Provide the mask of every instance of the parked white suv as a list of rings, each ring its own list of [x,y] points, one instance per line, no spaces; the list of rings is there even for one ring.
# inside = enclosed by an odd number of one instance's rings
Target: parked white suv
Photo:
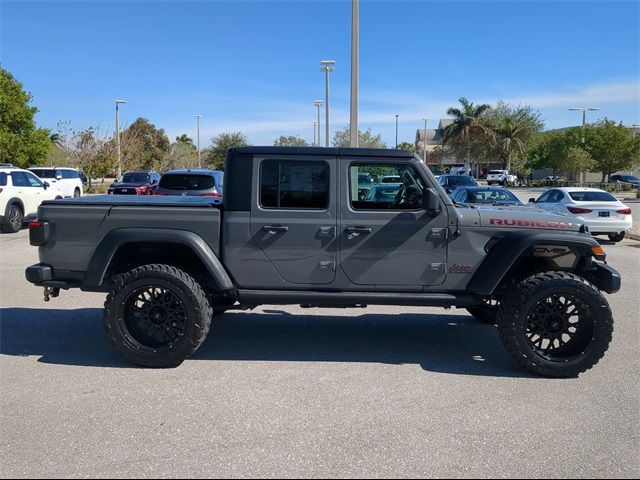
[[[511,173],[507,170],[490,170],[487,175],[487,182],[489,186],[495,183],[503,186],[516,184],[517,180],[517,175]]]
[[[43,181],[29,171],[5,164],[0,164],[0,230],[5,233],[14,233],[20,230],[24,221],[36,216],[38,208],[43,201],[62,198],[60,193],[49,187],[48,183]]]
[[[48,182],[52,189],[56,190],[63,198],[80,197],[83,193],[83,186],[82,181],[77,170],[72,168],[56,167],[36,167],[28,169],[41,179]]]

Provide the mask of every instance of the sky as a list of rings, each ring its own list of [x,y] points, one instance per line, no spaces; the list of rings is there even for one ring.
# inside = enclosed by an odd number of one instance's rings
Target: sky
[[[179,134],[197,135],[194,114],[201,114],[201,147],[209,145],[212,136],[222,131],[243,131],[254,145],[270,145],[279,135],[299,135],[312,143],[315,99],[324,99],[324,78],[319,61],[333,58],[337,64],[331,76],[331,130],[349,125],[351,1],[109,1],[0,1],[0,64],[23,83],[38,110],[37,125],[55,130],[60,121],[69,121],[75,130],[98,124],[105,133],[114,129],[114,99],[128,100],[121,108],[121,124],[126,125],[143,116],[165,130],[172,141]],[[606,117],[628,124],[640,124],[640,2],[596,1],[360,1],[360,128],[379,133],[391,147],[395,142],[395,114],[399,115],[399,141],[413,141],[426,116],[432,128],[461,95],[476,103],[494,103],[499,100],[530,105],[539,110],[548,129],[580,124],[581,113],[566,110],[570,107],[599,107],[600,111],[588,113],[588,121]]]

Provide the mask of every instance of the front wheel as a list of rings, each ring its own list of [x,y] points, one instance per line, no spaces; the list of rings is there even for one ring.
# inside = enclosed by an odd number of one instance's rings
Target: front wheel
[[[625,237],[625,231],[617,233],[609,234],[608,235],[609,240],[616,243],[622,241]]]
[[[565,378],[575,377],[596,365],[606,352],[612,339],[613,323],[611,311],[607,301],[595,287],[581,277],[565,272],[547,272],[532,276],[513,285],[505,295],[498,309],[497,321],[500,338],[507,351],[521,367],[544,376]]]
[[[139,267],[116,277],[112,288],[106,299],[103,316],[104,326],[109,336],[116,347],[129,361],[147,367],[177,367],[197,350],[204,341],[209,331],[212,317],[212,308],[201,286],[189,275],[180,269],[166,265],[153,264]]]

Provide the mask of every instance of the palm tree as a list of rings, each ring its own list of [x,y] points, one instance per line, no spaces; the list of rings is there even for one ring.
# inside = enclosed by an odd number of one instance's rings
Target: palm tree
[[[177,137],[176,138],[176,143],[188,144],[193,145],[193,139],[191,139],[187,134],[183,134]]]
[[[489,126],[493,132],[495,145],[503,161],[503,167],[506,171],[511,169],[513,156],[518,154],[523,155],[525,151],[525,142],[530,138],[532,134],[538,131],[542,128],[542,123],[538,112],[527,106],[512,107],[507,104],[499,103],[489,121]]]
[[[470,153],[472,140],[478,135],[484,135],[493,136],[492,132],[485,124],[482,117],[484,113],[491,109],[491,106],[487,104],[475,105],[462,96],[459,100],[462,108],[451,107],[447,110],[447,114],[454,120],[451,124],[444,128],[443,135],[446,142],[453,140],[459,140],[466,148],[465,171],[469,171],[470,167]]]

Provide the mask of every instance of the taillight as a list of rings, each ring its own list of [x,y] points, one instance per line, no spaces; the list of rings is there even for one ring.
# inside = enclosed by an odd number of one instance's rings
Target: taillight
[[[201,194],[201,196],[210,197],[215,197],[219,198],[223,196],[222,194],[217,192],[212,192],[214,193],[205,193]]]
[[[592,213],[592,211],[593,210],[589,209],[574,207],[567,207],[568,211],[574,214],[583,214]]]
[[[50,233],[50,224],[47,222],[43,222],[36,220],[29,223],[29,230],[30,244],[33,246],[40,246],[45,245],[49,241]]]
[[[631,208],[627,208],[625,209],[621,209],[617,210],[617,213],[620,214],[624,215],[628,215],[632,214],[632,212]]]

